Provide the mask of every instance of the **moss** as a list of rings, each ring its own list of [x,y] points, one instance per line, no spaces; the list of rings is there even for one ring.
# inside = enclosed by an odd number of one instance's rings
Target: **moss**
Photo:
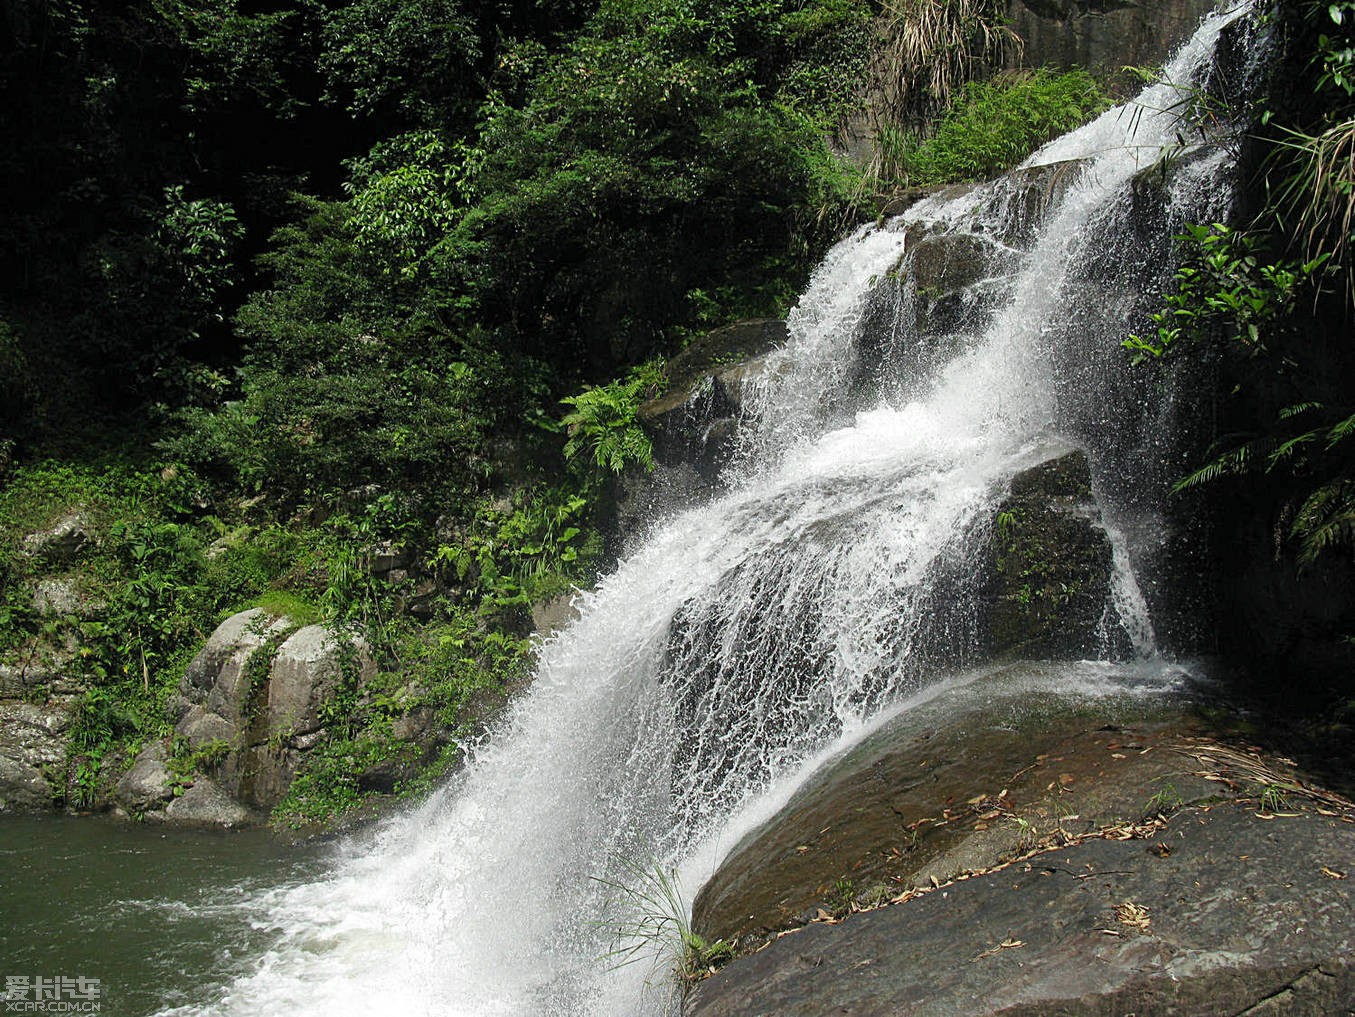
[[[1053,657],[1076,655],[1088,650],[1105,605],[1111,566],[1111,550],[1105,533],[1091,521],[1095,509],[1091,502],[1090,476],[1084,454],[1075,452],[1021,473],[1012,480],[1010,496],[997,508],[993,537],[994,604],[991,623],[991,646],[995,652],[1018,656]]]

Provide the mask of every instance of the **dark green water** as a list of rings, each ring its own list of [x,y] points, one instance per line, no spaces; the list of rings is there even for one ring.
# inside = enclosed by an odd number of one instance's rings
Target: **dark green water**
[[[6,976],[99,978],[103,1017],[139,1017],[170,1007],[214,997],[213,988],[247,967],[275,940],[275,931],[253,921],[263,913],[248,905],[258,894],[317,872],[322,866],[322,850],[282,846],[261,830],[232,833],[194,832],[94,818],[56,817],[0,817],[0,995]]]

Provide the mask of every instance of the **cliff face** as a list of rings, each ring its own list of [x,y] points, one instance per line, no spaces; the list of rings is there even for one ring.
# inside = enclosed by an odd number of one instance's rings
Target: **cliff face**
[[[1202,17],[1215,6],[1210,0],[1142,0],[1138,2],[1117,2],[1113,0],[1010,0],[1007,16],[1013,29],[1024,45],[1022,53],[1012,55],[1009,67],[1081,67],[1107,80],[1126,67],[1157,67],[1178,43],[1189,35]]]

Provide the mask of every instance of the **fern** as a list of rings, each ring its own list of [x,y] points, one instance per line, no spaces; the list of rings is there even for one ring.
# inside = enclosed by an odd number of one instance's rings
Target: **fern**
[[[1339,479],[1320,487],[1309,496],[1297,514],[1291,530],[1291,535],[1300,541],[1300,562],[1310,564],[1323,553],[1341,546],[1355,546],[1355,480]]]
[[[604,386],[590,388],[561,402],[574,408],[561,421],[568,435],[564,450],[565,459],[573,462],[585,449],[590,450],[593,463],[600,468],[617,474],[634,462],[647,470],[653,467],[652,443],[636,418],[642,401],[656,394],[662,387],[661,367],[657,361],[652,361],[633,370],[627,377]]]
[[[1355,413],[1335,425],[1329,430],[1327,436],[1328,440],[1327,445],[1328,450],[1332,449],[1338,443],[1355,432]]]
[[[1228,450],[1174,484],[1173,492],[1177,493],[1217,479],[1223,476],[1243,473],[1248,469],[1256,452],[1269,443],[1264,439],[1254,439],[1238,447]]]

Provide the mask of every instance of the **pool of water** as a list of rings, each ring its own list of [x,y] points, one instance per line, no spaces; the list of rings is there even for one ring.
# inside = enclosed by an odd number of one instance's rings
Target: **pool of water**
[[[328,852],[321,846],[285,846],[264,831],[219,832],[191,831],[91,817],[0,817],[0,995],[6,978],[99,978],[101,1013],[107,1017],[141,1017],[171,1006],[219,998],[222,983],[258,961],[278,935],[264,911],[250,905],[261,893],[314,875],[323,869]]]

